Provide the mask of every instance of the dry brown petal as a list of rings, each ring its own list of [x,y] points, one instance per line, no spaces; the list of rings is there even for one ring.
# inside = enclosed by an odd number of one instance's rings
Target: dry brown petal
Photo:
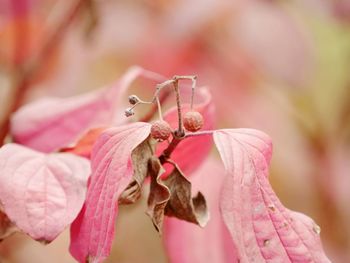
[[[133,177],[131,181],[119,198],[119,204],[132,204],[136,202],[141,196],[142,184],[148,173],[148,163],[151,157],[153,156],[155,143],[153,139],[148,138],[134,149],[131,156],[134,169]]]
[[[160,177],[165,172],[158,158],[153,156],[149,163],[149,174],[151,178],[150,193],[148,199],[148,206],[147,215],[149,215],[157,231],[161,233],[162,229],[162,226],[164,218],[164,210],[170,198],[170,190],[163,183]]]
[[[209,219],[209,213],[207,207],[205,198],[200,191],[193,199],[191,193],[191,183],[183,174],[177,165],[175,165],[174,169],[164,182],[165,185],[170,189],[171,197],[165,208],[165,215],[170,216],[193,223],[197,224],[202,227],[206,225]]]

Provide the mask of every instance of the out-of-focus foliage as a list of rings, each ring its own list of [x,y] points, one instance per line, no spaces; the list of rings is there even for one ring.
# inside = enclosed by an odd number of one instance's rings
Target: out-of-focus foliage
[[[79,1],[5,0],[0,2],[0,120],[5,119],[21,94],[20,105],[46,95],[67,96],[98,88],[113,81],[131,65],[138,64],[150,70],[169,76],[176,74],[197,74],[199,83],[209,84],[217,107],[217,127],[250,127],[260,129],[271,135],[275,146],[275,154],[272,163],[272,184],[287,207],[310,214],[321,227],[321,236],[327,253],[334,262],[350,262],[350,207],[348,203],[350,195],[350,5],[348,0],[323,0],[265,1],[243,0],[227,1],[223,0],[121,1]],[[139,207],[132,207],[122,214],[121,222],[118,226],[114,253],[109,262],[166,262],[158,237],[147,220],[139,215]],[[53,260],[68,262],[73,261],[68,254],[68,236],[63,237],[44,248],[21,236],[16,235],[0,244],[0,252],[5,262],[23,262],[29,258],[36,262],[44,262],[51,255],[59,254]],[[21,93],[16,93],[24,77],[27,83]],[[134,86],[143,93],[145,86]],[[145,234],[136,235],[137,231]]]

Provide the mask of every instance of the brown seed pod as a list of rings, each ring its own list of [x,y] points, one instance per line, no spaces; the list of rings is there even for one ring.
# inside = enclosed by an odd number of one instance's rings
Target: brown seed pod
[[[166,121],[162,120],[158,120],[154,122],[151,127],[151,136],[155,139],[159,141],[163,141],[168,139],[172,131],[172,130],[170,126]]]
[[[188,111],[184,116],[183,120],[183,124],[186,130],[188,131],[195,132],[199,130],[203,127],[204,121],[203,117],[199,112],[195,111]]]
[[[140,99],[135,95],[130,95],[128,98],[130,104],[133,105],[134,105],[140,102]]]
[[[130,116],[134,115],[134,112],[132,108],[127,108],[124,112],[124,113],[126,117],[130,117]]]

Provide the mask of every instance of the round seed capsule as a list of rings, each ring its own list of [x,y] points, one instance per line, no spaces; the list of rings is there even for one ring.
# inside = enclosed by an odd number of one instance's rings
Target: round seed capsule
[[[158,120],[153,123],[151,127],[151,136],[155,139],[159,141],[163,141],[168,139],[172,131],[170,126],[166,121],[162,120]]]
[[[188,131],[195,132],[199,130],[203,127],[204,121],[203,117],[199,112],[195,111],[188,111],[184,116],[183,120],[183,124],[186,130]]]

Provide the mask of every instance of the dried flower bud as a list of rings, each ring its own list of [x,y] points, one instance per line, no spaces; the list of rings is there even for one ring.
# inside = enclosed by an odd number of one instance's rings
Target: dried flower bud
[[[136,103],[140,102],[140,99],[135,95],[130,95],[128,98],[129,102],[131,105],[135,105]]]
[[[127,108],[124,113],[125,113],[126,118],[127,117],[131,117],[130,116],[134,115],[134,112],[132,108]]]
[[[172,131],[170,126],[166,121],[162,120],[158,120],[153,123],[151,127],[151,136],[155,139],[159,141],[163,141],[168,139]]]
[[[199,130],[203,127],[204,121],[203,117],[199,112],[195,111],[188,111],[184,116],[183,120],[183,124],[186,130],[188,131],[195,132]]]

